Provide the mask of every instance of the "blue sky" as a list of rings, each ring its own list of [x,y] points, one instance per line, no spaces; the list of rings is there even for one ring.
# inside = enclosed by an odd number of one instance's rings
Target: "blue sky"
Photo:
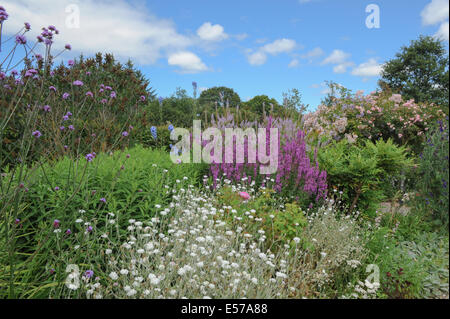
[[[302,93],[304,102],[310,104],[312,109],[316,107],[326,92],[324,80],[332,80],[355,91],[361,89],[368,93],[375,89],[382,63],[393,57],[399,48],[422,34],[442,37],[448,46],[448,2],[441,0],[386,0],[380,1],[368,0],[255,0],[225,1],[199,0],[132,1],[80,0],[63,1],[37,0],[2,0],[0,4],[4,6],[10,15],[3,32],[11,34],[25,21],[31,22],[34,33],[43,25],[54,24],[60,29],[59,46],[70,42],[74,49],[64,54],[65,61],[83,52],[86,56],[98,51],[112,52],[121,59],[131,58],[150,80],[158,95],[170,96],[178,86],[192,93],[191,81],[196,81],[200,88],[219,86],[231,87],[245,100],[260,94],[266,94],[281,102],[283,92],[296,87]],[[366,13],[366,7],[373,3],[379,7],[380,26],[369,29],[366,25],[366,19],[372,12]]]

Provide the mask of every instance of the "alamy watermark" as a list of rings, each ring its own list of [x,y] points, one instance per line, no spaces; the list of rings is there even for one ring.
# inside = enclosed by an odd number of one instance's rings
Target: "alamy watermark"
[[[255,164],[258,161],[260,165],[260,174],[272,174],[276,172],[278,168],[278,161],[279,141],[278,128],[258,128],[257,131],[253,128],[247,128],[244,130],[240,128],[225,128],[223,133],[219,128],[213,127],[208,128],[202,132],[200,120],[194,120],[192,131],[192,146],[191,143],[191,135],[188,129],[182,128],[174,128],[171,132],[170,136],[171,140],[178,141],[181,136],[181,141],[175,144],[171,153],[170,152],[171,160],[175,163],[191,163],[191,152],[192,154],[192,163],[199,163],[203,162],[209,164],[234,163],[241,164],[245,163],[245,153],[247,153],[247,163]],[[266,135],[268,131],[270,136]]]
[[[380,27],[380,9],[378,5],[374,4],[368,4],[365,9],[366,13],[370,13],[367,17],[365,23],[367,28],[372,29],[374,28],[379,29]]]

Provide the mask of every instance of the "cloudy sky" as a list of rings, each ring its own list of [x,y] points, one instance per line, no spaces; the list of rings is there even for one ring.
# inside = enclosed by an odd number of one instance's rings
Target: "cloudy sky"
[[[192,92],[191,81],[196,81],[201,89],[216,86],[227,86],[232,88],[245,100],[260,94],[266,94],[281,101],[282,93],[292,88],[299,88],[305,101],[315,109],[326,92],[325,80],[332,80],[355,91],[361,89],[369,92],[375,89],[382,63],[393,57],[400,47],[421,35],[432,35],[443,39],[448,48],[449,6],[447,0],[266,0],[230,0],[226,1],[206,0],[159,0],[151,1],[137,0],[0,0],[11,17],[4,23],[3,34],[12,35],[20,29],[25,21],[31,23],[33,30],[26,35],[30,39],[34,38],[42,26],[54,25],[61,31],[55,45],[61,48],[68,42],[72,45],[73,51],[64,53],[63,60],[67,61],[82,53],[86,56],[99,52],[111,52],[124,61],[130,57],[150,80],[152,86],[160,96],[170,96],[178,86]],[[8,47],[10,42],[4,45],[2,56]]]

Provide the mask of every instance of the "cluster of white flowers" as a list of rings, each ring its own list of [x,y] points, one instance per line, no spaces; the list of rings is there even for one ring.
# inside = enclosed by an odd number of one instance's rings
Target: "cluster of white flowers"
[[[208,195],[202,194],[190,188],[186,191],[181,191],[173,196],[173,202],[162,211],[168,214],[160,214],[147,222],[129,220],[128,239],[121,244],[117,254],[107,254],[110,258],[108,265],[108,287],[102,287],[111,297],[128,298],[285,298],[297,290],[290,280],[289,272],[295,265],[295,259],[290,260],[287,252],[290,246],[286,245],[285,249],[275,254],[269,250],[264,250],[264,242],[253,240],[251,235],[242,233],[243,226],[231,227],[220,219],[221,213],[214,207],[214,203]],[[264,236],[262,229],[257,236]]]

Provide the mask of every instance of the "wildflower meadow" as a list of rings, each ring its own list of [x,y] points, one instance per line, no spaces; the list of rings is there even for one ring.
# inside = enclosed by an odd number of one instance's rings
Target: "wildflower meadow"
[[[393,84],[390,69],[396,60],[385,67],[383,80],[374,92],[352,91],[330,81],[328,94],[320,105],[306,108],[297,90],[289,91],[282,104],[264,94],[244,102],[232,88],[216,87],[200,91],[197,82],[192,82],[192,94],[182,90],[167,98],[158,96],[150,81],[132,62],[117,59],[111,51],[66,60],[62,57],[76,49],[72,44],[58,44],[60,33],[55,25],[32,25],[24,20],[23,28],[1,36],[0,75],[0,298],[33,299],[346,299],[449,299],[449,217],[448,213],[449,153],[448,99],[403,91]],[[429,36],[412,41],[410,49],[423,45],[420,59],[427,59],[426,49],[445,47],[443,43]],[[442,54],[438,60],[444,64],[445,82],[439,89],[448,95],[448,55]],[[12,16],[7,5],[0,7],[0,24],[5,29]],[[41,30],[36,38],[29,35],[31,29]],[[184,136],[173,137],[181,129]],[[193,124],[199,123],[200,136]],[[270,164],[275,169],[264,171]]]

